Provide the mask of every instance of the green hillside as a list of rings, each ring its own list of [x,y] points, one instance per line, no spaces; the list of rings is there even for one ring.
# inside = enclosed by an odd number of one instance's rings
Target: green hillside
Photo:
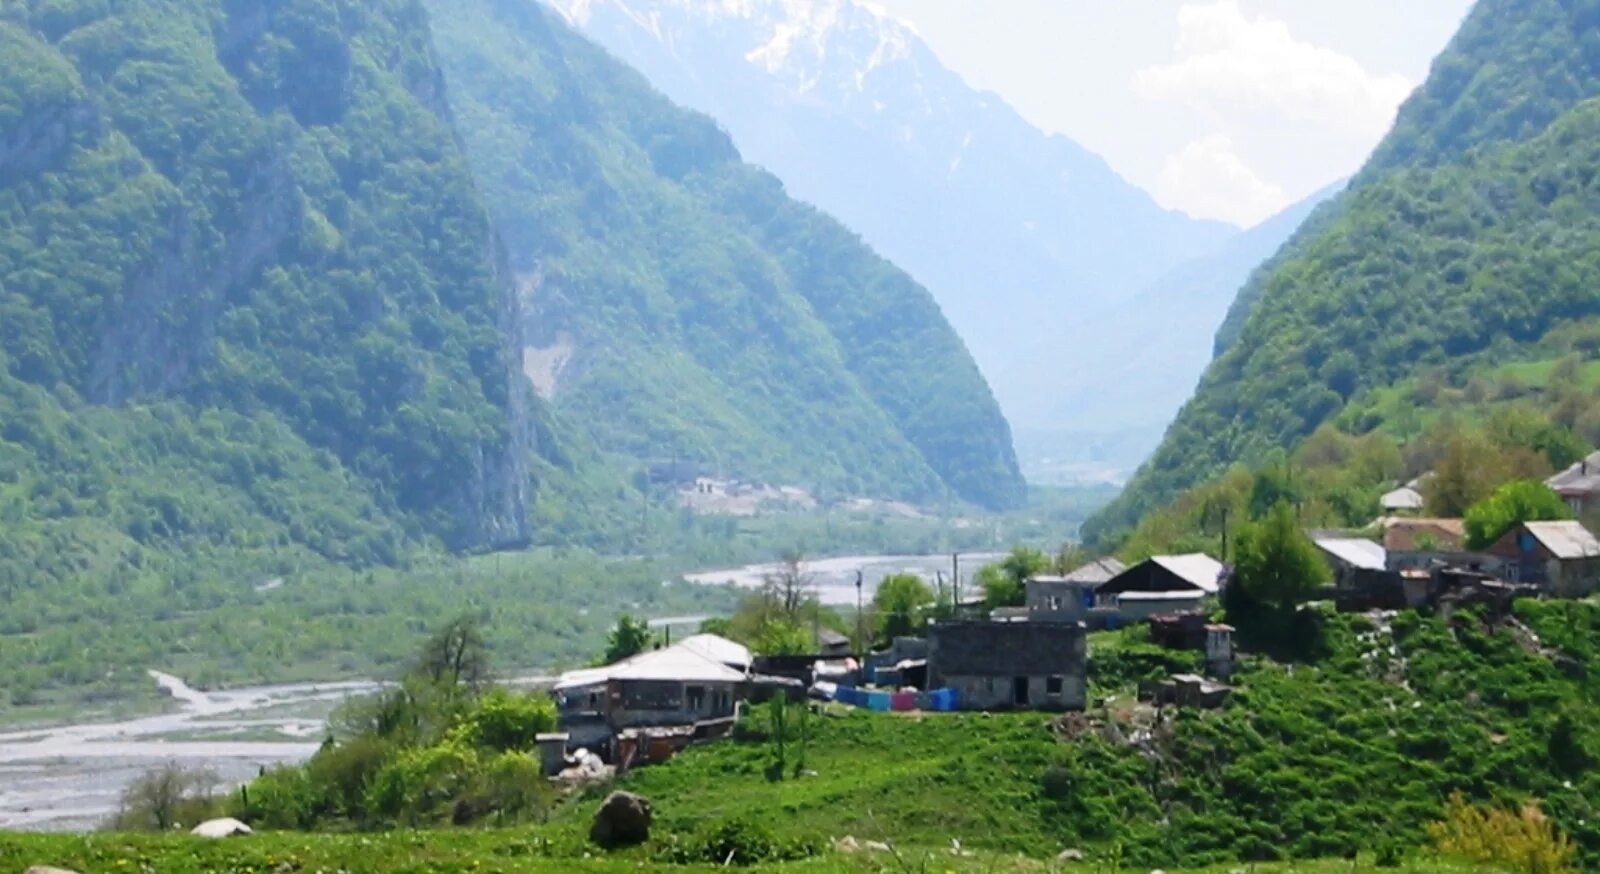
[[[403,0],[356,4],[300,0],[260,4],[138,0],[127,3],[5,4],[0,24],[0,340],[5,368],[0,394],[9,411],[1,445],[13,471],[2,484],[14,516],[49,527],[76,518],[117,530],[138,543],[305,547],[329,559],[367,563],[391,560],[404,539],[462,548],[525,539],[531,397],[515,377],[513,350],[502,340],[513,300],[494,258],[494,236],[459,150],[416,6]]]
[[[1390,171],[1449,163],[1478,147],[1490,148],[1535,137],[1559,116],[1587,98],[1600,95],[1600,5],[1590,0],[1494,0],[1477,4],[1448,46],[1435,61],[1426,82],[1401,106],[1394,128],[1377,148],[1351,187],[1375,181]],[[1249,313],[1275,273],[1304,254],[1304,248],[1329,231],[1329,224],[1347,208],[1347,200],[1336,199],[1318,211],[1272,261],[1263,266],[1240,292],[1217,336],[1219,355],[1238,339]]]
[[[931,501],[950,493],[993,509],[1017,506],[1024,491],[1005,422],[972,360],[928,293],[832,219],[787,197],[775,177],[741,162],[728,137],[710,119],[679,109],[651,89],[644,78],[589,43],[536,3],[512,0],[433,3],[436,38],[467,152],[506,242],[525,304],[526,362],[558,413],[606,450],[641,459],[685,458],[728,473],[816,485],[833,494],[877,494]]]
[[[1156,453],[1117,502],[1091,524],[1090,534],[1105,538],[1235,461],[1258,462],[1273,450],[1291,445],[1340,413],[1354,398],[1456,360],[1476,356],[1518,357],[1521,350],[1571,321],[1600,314],[1600,145],[1600,103],[1578,103],[1537,133],[1527,131],[1572,92],[1600,93],[1600,77],[1586,75],[1596,29],[1576,33],[1546,20],[1555,3],[1484,1],[1472,17],[1368,168],[1330,210],[1323,210],[1252,283],[1260,292],[1236,341],[1216,358]],[[1483,50],[1483,27],[1499,28],[1499,66],[1536,65],[1546,74],[1554,63],[1549,51],[1516,54],[1524,38],[1569,59],[1559,92],[1542,101],[1522,92],[1501,96],[1496,88],[1532,87],[1515,75],[1485,70],[1474,86],[1450,85],[1462,52]],[[1490,110],[1505,103],[1529,108],[1519,128]],[[1522,142],[1498,143],[1510,126],[1529,136]],[[1459,112],[1441,109],[1458,92]],[[1465,119],[1479,119],[1486,127],[1462,129]],[[1559,6],[1582,21],[1580,9]]]

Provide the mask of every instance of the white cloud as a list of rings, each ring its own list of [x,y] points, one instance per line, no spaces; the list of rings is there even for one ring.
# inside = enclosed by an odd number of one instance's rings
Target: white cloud
[[[1334,133],[1375,142],[1392,123],[1396,110],[1413,86],[1404,76],[1372,74],[1353,58],[1334,50],[1298,40],[1284,21],[1246,15],[1235,0],[1217,0],[1211,3],[1191,3],[1180,7],[1175,61],[1138,70],[1133,81],[1134,92],[1148,99],[1172,101],[1210,113],[1220,120],[1289,122],[1314,125]]]
[[[1290,200],[1282,188],[1261,178],[1239,157],[1230,138],[1219,133],[1189,143],[1167,159],[1156,181],[1153,194],[1163,206],[1182,210],[1198,217],[1218,219],[1245,227],[1258,223],[1289,205]]]

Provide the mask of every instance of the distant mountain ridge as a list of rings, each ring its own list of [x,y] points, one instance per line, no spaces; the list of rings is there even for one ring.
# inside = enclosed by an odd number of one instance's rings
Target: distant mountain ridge
[[[1031,366],[1030,353],[1074,332],[1080,314],[1114,307],[1188,259],[1208,254],[1237,230],[1164,210],[1082,146],[1032,127],[1000,98],[973,89],[940,62],[910,27],[855,0],[552,0],[552,5],[674,99],[711,115],[727,127],[746,158],[772,170],[795,196],[825,209],[862,234],[866,241],[929,288],[985,373],[1013,426],[1075,425],[1021,368]],[[1199,334],[1214,326],[1190,326]]]

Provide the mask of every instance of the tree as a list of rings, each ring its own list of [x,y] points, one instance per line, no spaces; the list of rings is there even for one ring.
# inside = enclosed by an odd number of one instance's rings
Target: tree
[[[1242,526],[1237,541],[1234,585],[1241,586],[1254,601],[1275,607],[1282,613],[1291,614],[1298,603],[1310,594],[1329,577],[1328,567],[1309,538],[1300,529],[1288,502],[1279,501],[1261,521]]]
[[[927,609],[935,604],[936,596],[923,579],[913,574],[897,574],[886,578],[880,582],[873,599],[872,605],[877,617],[879,636],[883,641],[892,641],[895,637],[909,635],[924,624]]]
[[[649,647],[651,640],[651,632],[646,622],[624,614],[618,620],[616,625],[608,635],[606,649],[603,657],[604,663],[611,664],[641,653]]]
[[[812,587],[812,579],[804,571],[804,556],[795,550],[784,554],[776,570],[764,577],[762,591],[772,608],[787,618],[793,619],[807,599]]]
[[[461,615],[433,635],[425,645],[414,672],[436,685],[478,687],[488,680],[490,660],[477,618]]]
[[[169,763],[144,774],[126,788],[121,796],[121,808],[113,823],[117,829],[132,831],[164,831],[211,816],[217,809],[215,793],[218,780],[215,774],[206,770],[186,768],[176,763]]]
[[[985,593],[985,606],[991,609],[1009,606],[1019,606],[1026,602],[1026,580],[1046,571],[1051,567],[1051,559],[1039,550],[1027,547],[1016,547],[1000,562],[986,566],[978,572],[977,581]]]
[[[1573,515],[1570,508],[1563,499],[1543,483],[1536,480],[1517,480],[1501,486],[1489,496],[1470,507],[1465,516],[1468,548],[1476,550],[1487,548],[1497,541],[1508,531],[1522,522],[1572,519]]]

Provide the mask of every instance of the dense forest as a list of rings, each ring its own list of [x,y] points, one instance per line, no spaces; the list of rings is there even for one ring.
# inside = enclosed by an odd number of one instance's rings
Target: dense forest
[[[433,4],[436,39],[468,154],[502,232],[527,303],[528,360],[546,362],[540,388],[558,411],[605,450],[639,458],[686,458],[726,472],[757,471],[833,491],[933,500],[950,493],[994,509],[1017,506],[1024,495],[1006,424],[972,360],[928,293],[835,221],[788,198],[774,176],[742,163],[729,138],[712,120],[673,106],[636,73],[571,31],[560,17],[534,3],[473,1]]]
[[[1237,338],[1217,357],[1157,451],[1120,499],[1089,526],[1091,536],[1111,540],[1145,513],[1237,461],[1257,463],[1275,449],[1291,446],[1369,391],[1381,389],[1458,359],[1486,355],[1509,359],[1575,319],[1600,314],[1600,188],[1595,179],[1600,166],[1600,104],[1578,101],[1600,92],[1595,4],[1531,0],[1484,0],[1438,63],[1428,84],[1403,108],[1396,128],[1346,193],[1317,212],[1277,258],[1256,274],[1238,306],[1249,310]]]

